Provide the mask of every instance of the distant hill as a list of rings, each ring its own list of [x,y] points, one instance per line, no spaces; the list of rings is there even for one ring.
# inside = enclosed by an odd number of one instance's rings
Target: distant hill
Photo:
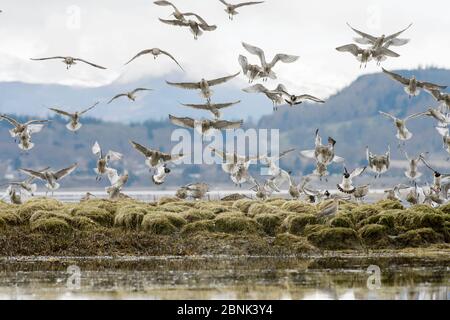
[[[423,111],[429,106],[437,105],[430,95],[424,92],[417,97],[409,99],[402,86],[380,73],[360,77],[348,87],[328,99],[325,104],[306,104],[291,108],[283,105],[278,111],[262,117],[256,125],[247,120],[246,127],[279,128],[281,137],[281,150],[292,146],[298,150],[314,148],[314,130],[318,127],[324,140],[329,136],[337,140],[337,154],[345,157],[347,166],[352,167],[365,163],[365,145],[369,146],[374,153],[384,153],[389,143],[393,152],[393,160],[404,160],[404,156],[398,150],[393,123],[379,115],[377,111],[385,111],[402,117],[412,113]],[[135,140],[151,147],[170,151],[170,134],[175,127],[166,120],[144,120],[151,118],[149,110],[154,109],[159,115],[173,112],[177,115],[208,116],[203,112],[193,111],[173,105],[174,97],[159,93],[154,95],[150,93],[139,103],[144,103],[140,123],[130,123],[106,122],[89,118],[84,120],[84,126],[76,135],[65,130],[65,120],[58,117],[44,130],[33,138],[37,146],[26,155],[21,154],[7,132],[9,125],[4,121],[0,122],[0,177],[17,174],[16,169],[20,167],[40,168],[49,165],[56,169],[75,162],[81,164],[76,176],[63,184],[68,187],[87,186],[106,186],[106,181],[96,185],[92,169],[95,165],[95,158],[89,150],[96,139],[105,150],[111,149],[126,154],[123,166],[132,173],[130,184],[136,187],[153,187],[148,171],[144,164],[144,158],[130,147],[128,140]],[[42,85],[27,85],[16,83],[1,83],[0,88],[2,94],[0,105],[1,112],[22,114],[31,108],[42,108],[44,102],[58,104],[62,101],[71,101],[70,106],[88,106],[98,97],[105,99],[122,90],[123,86],[115,85],[105,88],[92,89]],[[441,139],[434,128],[434,120],[425,118],[411,120],[409,127],[415,136],[405,146],[411,156],[427,151],[433,154],[433,159],[445,165],[447,154],[443,151]],[[212,183],[216,186],[230,185],[229,179],[219,166],[198,166],[190,165],[177,167],[163,188],[199,180]],[[218,91],[217,101],[233,100],[243,98],[246,110],[271,110],[271,103],[262,96],[242,94],[226,87]],[[414,74],[417,78],[442,84],[450,84],[450,70],[436,69],[420,69],[411,71],[397,71],[408,76]],[[314,163],[300,158],[297,152],[284,159],[281,165],[297,174],[311,172]],[[176,93],[184,95],[183,102],[191,102],[195,94],[169,88],[158,87],[156,83],[141,81],[125,87],[130,88],[144,85],[161,90],[169,95]],[[115,114],[112,118],[120,116],[128,117],[130,103],[124,101],[114,105],[101,105],[96,112],[111,112]],[[240,118],[243,105],[230,108],[227,118]],[[401,168],[390,171],[391,176],[402,176]],[[340,172],[341,166],[331,166],[332,172]]]

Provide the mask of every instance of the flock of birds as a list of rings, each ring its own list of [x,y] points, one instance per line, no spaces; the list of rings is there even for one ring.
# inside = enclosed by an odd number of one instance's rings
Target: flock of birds
[[[338,192],[334,194],[311,186],[312,178],[327,179],[329,166],[333,163],[344,163],[345,159],[335,154],[336,141],[330,136],[324,144],[318,129],[315,133],[314,149],[301,151],[299,155],[316,163],[315,170],[299,183],[295,183],[292,173],[279,167],[279,160],[295,150],[289,149],[276,156],[260,155],[252,157],[211,148],[211,152],[222,159],[222,170],[228,174],[235,185],[251,184],[257,198],[264,199],[279,191],[285,183],[289,183],[289,194],[294,199],[305,198],[313,202],[319,202],[325,199],[334,199],[323,211],[323,216],[336,212],[339,200],[351,198],[358,200],[364,199],[370,191],[370,185],[355,185],[353,181],[368,169],[378,178],[389,170],[391,161],[390,146],[385,154],[376,155],[367,148],[366,154],[368,165],[350,171],[344,166],[342,181],[337,186]],[[411,158],[404,152],[410,167],[404,172],[412,185],[399,184],[385,191],[387,199],[405,200],[411,204],[424,203],[437,206],[447,202],[447,195],[450,188],[450,175],[440,173],[429,164],[426,152]],[[384,112],[379,113],[394,123],[400,149],[414,136],[407,128],[407,121],[423,116],[432,117],[437,121],[437,131],[443,138],[444,149],[450,154],[450,135],[449,126],[450,94],[442,92],[447,87],[429,82],[419,81],[415,77],[407,78],[382,68],[383,72],[402,85],[410,98],[418,95],[422,89],[430,93],[440,105],[435,108],[429,108],[423,112],[414,114],[402,119]],[[198,131],[202,136],[212,134],[215,130],[236,129],[242,127],[243,121],[230,121],[222,119],[220,110],[236,105],[239,101],[217,103],[212,101],[213,93],[212,87],[228,82],[238,76],[241,72],[214,79],[202,79],[196,82],[167,82],[168,85],[187,90],[198,90],[205,100],[204,104],[182,104],[183,106],[207,111],[213,115],[212,119],[196,119],[169,115],[169,119],[174,125]],[[389,47],[406,45],[410,40],[398,38],[410,27],[388,36],[373,36],[349,26],[360,37],[354,39],[356,44],[348,44],[335,49],[340,52],[348,52],[356,57],[362,66],[374,59],[378,65],[389,57],[400,57]],[[14,203],[21,203],[24,196],[33,196],[37,188],[34,179],[44,180],[48,192],[59,189],[59,181],[77,169],[76,163],[57,171],[46,168],[39,170],[19,169],[30,177],[23,181],[10,183],[5,195]],[[259,63],[251,64],[248,57],[240,55],[238,59],[243,75],[247,77],[250,83],[278,79],[274,68],[279,63],[295,63],[300,57],[283,53],[277,54],[268,62],[262,49],[247,43],[241,43],[248,54],[258,57]],[[96,141],[91,152],[97,157],[96,180],[106,176],[111,184],[106,190],[110,198],[126,197],[122,191],[128,180],[128,171],[120,173],[110,165],[124,156],[116,151],[104,152]],[[143,155],[152,175],[152,181],[157,185],[163,184],[171,171],[169,165],[182,159],[185,154],[172,154],[153,149],[134,141],[130,141],[133,148]],[[271,101],[275,110],[282,104],[295,106],[307,101],[322,103],[326,102],[309,94],[293,94],[281,83],[274,89],[269,89],[260,82],[242,90],[248,93],[262,93]],[[189,28],[196,40],[205,31],[214,31],[218,26],[208,24],[205,19],[195,13],[181,11],[169,1],[154,1],[155,5],[172,7],[174,20],[159,19],[162,23]],[[0,119],[9,122],[12,126],[10,133],[22,151],[33,149],[32,135],[41,131],[50,120],[31,120],[23,124],[8,115],[0,115]],[[80,111],[70,112],[58,108],[49,108],[55,113],[68,118],[67,129],[74,132],[81,129],[81,117],[97,106],[98,102]],[[177,197],[200,199],[209,191],[209,185],[202,183],[194,183],[182,187],[176,192]],[[183,71],[183,67],[171,53],[157,48],[142,50],[130,59],[126,65],[145,55],[152,55],[155,59],[162,55],[168,57]],[[37,61],[58,59],[64,63],[67,69],[80,62],[102,70],[107,68],[80,58],[59,56],[31,59]],[[433,171],[434,182],[426,188],[417,186],[417,181],[423,174],[417,170],[421,163]],[[268,178],[262,183],[250,175],[249,170],[251,164],[258,161],[267,168]],[[263,1],[232,4],[219,0],[226,6],[225,10],[231,21],[237,13],[237,9],[246,6],[261,4]],[[134,101],[140,92],[153,90],[148,88],[137,88],[129,92],[120,93],[111,98],[107,105],[122,97]],[[408,189],[406,197],[402,199],[400,190]],[[358,44],[368,46],[363,49]]]

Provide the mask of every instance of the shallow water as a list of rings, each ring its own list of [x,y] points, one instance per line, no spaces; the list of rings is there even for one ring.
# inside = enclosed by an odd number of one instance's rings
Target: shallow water
[[[450,299],[450,278],[449,259],[440,260],[395,256],[340,256],[324,257],[231,257],[227,256],[177,257],[87,257],[83,258],[71,257],[21,257],[0,259],[0,299],[204,299],[435,299]],[[373,279],[366,269],[371,265],[377,265],[380,269],[380,278],[379,289]]]

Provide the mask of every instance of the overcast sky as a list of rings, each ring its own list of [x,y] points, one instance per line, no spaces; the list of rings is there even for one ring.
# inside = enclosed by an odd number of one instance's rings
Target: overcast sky
[[[1,2],[3,12],[0,16],[0,81],[17,81],[92,86],[104,85],[117,80],[126,82],[147,76],[165,79],[170,73],[170,80],[197,80],[201,77],[210,78],[236,72],[239,68],[237,61],[238,55],[246,53],[240,42],[244,41],[264,49],[269,60],[279,52],[300,55],[300,60],[293,64],[278,64],[275,69],[280,80],[290,88],[325,97],[350,83],[363,73],[377,72],[378,68],[373,63],[365,70],[359,70],[359,64],[351,55],[335,51],[335,47],[350,43],[355,35],[346,25],[347,21],[355,27],[375,35],[395,33],[411,23],[415,25],[403,35],[413,40],[407,46],[392,48],[402,56],[386,61],[384,66],[389,69],[412,68],[426,66],[450,67],[450,49],[448,33],[450,26],[449,12],[450,2],[439,0],[429,0],[425,3],[417,0],[401,1],[384,0],[370,1],[351,0],[341,1],[319,1],[267,0],[264,4],[240,9],[234,21],[229,21],[223,5],[217,0],[173,0],[180,10],[197,12],[210,23],[218,25],[215,32],[206,32],[196,42],[188,29],[161,24],[157,17],[168,18],[172,8],[155,6],[152,0],[70,0],[6,0]],[[42,57],[55,55],[72,55],[106,66],[109,70],[100,70],[79,64],[67,73],[62,63],[55,61],[38,62],[30,61],[30,57]],[[159,47],[172,53],[187,71],[184,75],[174,63],[163,57],[155,62],[149,55],[126,67],[122,65],[141,49]],[[242,77],[231,85],[242,86],[246,81]],[[246,54],[254,64],[257,57]],[[276,83],[268,84],[275,87]]]

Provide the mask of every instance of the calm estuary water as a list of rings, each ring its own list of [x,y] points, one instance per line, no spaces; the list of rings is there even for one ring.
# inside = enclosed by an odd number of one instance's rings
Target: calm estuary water
[[[300,258],[296,257],[207,257],[90,257],[86,258],[66,257],[30,257],[0,258],[0,299],[205,299],[382,299],[433,299],[446,300],[450,298],[449,284],[450,278],[449,259],[432,260],[386,255],[388,256],[337,256]],[[368,268],[376,271],[369,274]]]

